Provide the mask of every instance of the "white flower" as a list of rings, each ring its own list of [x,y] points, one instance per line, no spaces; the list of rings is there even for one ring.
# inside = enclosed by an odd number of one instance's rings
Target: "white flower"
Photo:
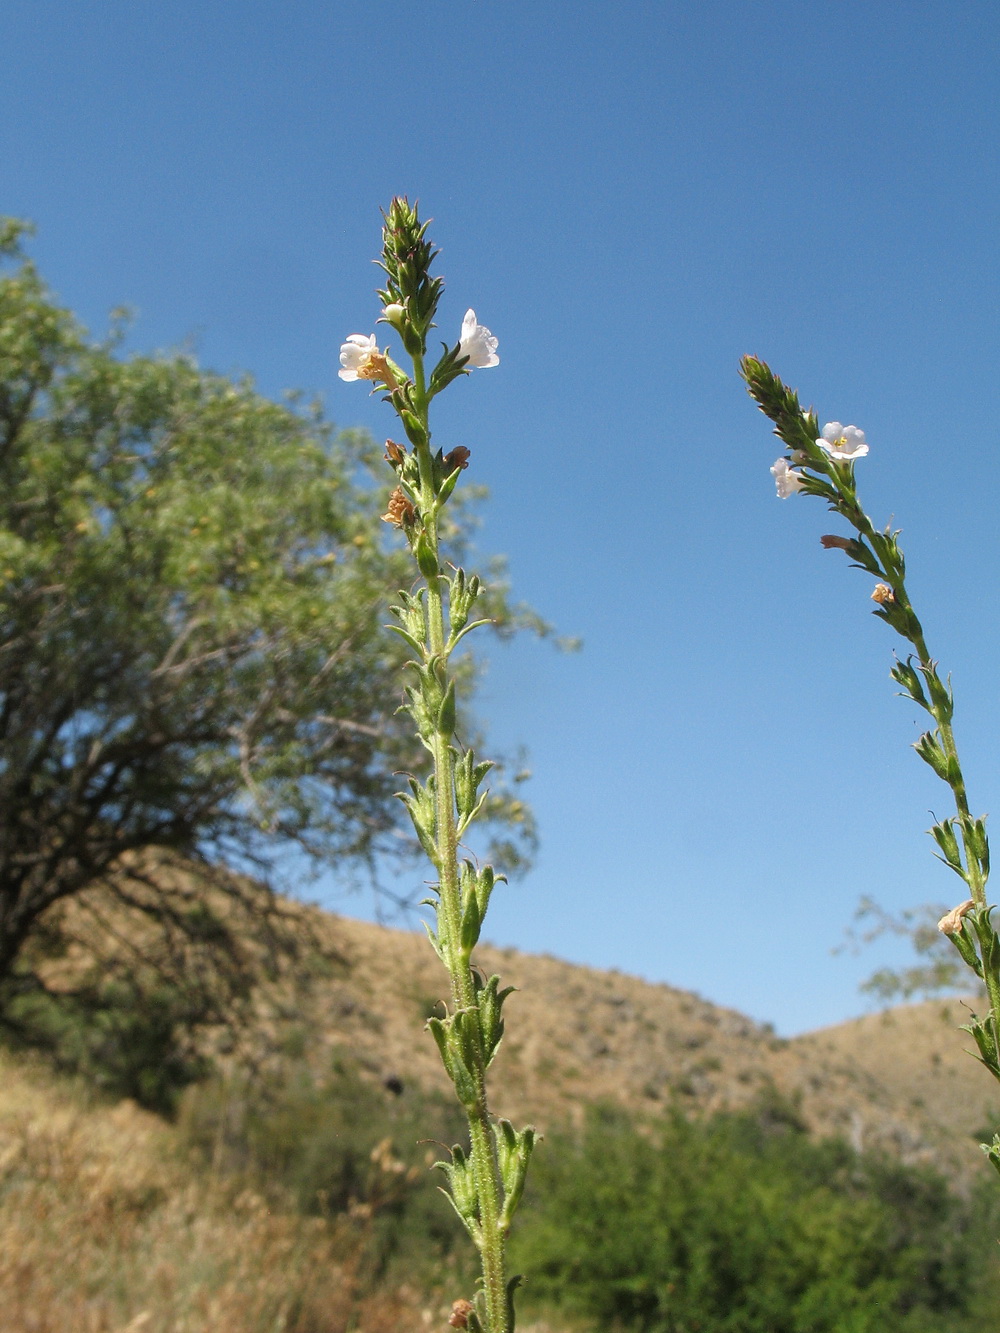
[[[770,470],[775,480],[778,498],[783,499],[787,498],[800,489],[803,483],[802,474],[791,467],[785,458],[779,458]]]
[[[867,455],[869,451],[864,432],[853,425],[843,426],[838,422],[832,422],[825,425],[817,442],[834,460],[848,461]]]
[[[370,370],[372,356],[379,353],[375,334],[368,336],[353,333],[341,347],[340,352],[341,369],[338,373],[340,378],[346,381],[354,381],[360,378],[371,378],[370,374],[365,372]]]
[[[460,357],[468,357],[467,368],[477,367],[482,368],[492,367],[499,364],[499,357],[497,353],[498,340],[486,326],[478,324],[474,310],[468,309],[463,320],[459,351]]]

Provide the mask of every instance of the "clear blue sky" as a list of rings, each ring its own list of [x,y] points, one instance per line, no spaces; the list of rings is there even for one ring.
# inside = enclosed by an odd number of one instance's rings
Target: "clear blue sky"
[[[655,3],[597,0],[383,3],[7,0],[0,102],[0,210],[37,220],[36,258],[55,290],[98,333],[116,304],[138,310],[132,344],[145,349],[193,343],[207,366],[252,371],[268,394],[296,385],[321,394],[334,421],[388,432],[387,409],[335,376],[343,336],[374,329],[379,209],[397,191],[421,198],[448,283],[441,319],[456,330],[469,304],[500,338],[501,366],[459,383],[439,401],[438,441],[473,448],[472,476],[491,487],[481,546],[509,554],[515,590],[586,647],[572,658],[532,642],[494,652],[481,703],[497,745],[529,744],[543,848],[534,873],[494,899],[488,933],[497,941],[686,986],[793,1033],[860,1012],[857,980],[890,955],[831,956],[862,892],[892,907],[955,896],[961,885],[931,858],[929,809],[945,812],[944,790],[906,747],[919,734],[912,706],[892,697],[890,632],[870,615],[870,581],[817,541],[836,526],[816,500],[776,501],[768,468],[779,450],[735,375],[741,352],[761,354],[827,419],[863,426],[872,451],[857,467],[868,512],[902,527],[916,606],[958,694],[957,726],[975,808],[998,809],[998,495],[997,4],[880,0]],[[330,905],[364,912],[330,886]]]

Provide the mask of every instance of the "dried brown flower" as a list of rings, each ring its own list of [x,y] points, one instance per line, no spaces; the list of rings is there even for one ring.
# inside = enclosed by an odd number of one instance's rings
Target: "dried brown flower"
[[[853,543],[852,539],[830,534],[827,534],[820,537],[821,544],[826,549],[841,549],[846,551],[851,549]]]
[[[386,440],[385,445],[385,460],[394,466],[399,466],[402,462],[407,452],[406,447],[391,440]]]
[[[456,468],[465,469],[468,465],[468,460],[471,455],[470,450],[463,446],[458,446],[445,455],[443,461],[445,466],[449,473]]]
[[[358,379],[366,379],[383,383],[392,392],[399,388],[399,384],[389,365],[385,355],[376,349],[368,354],[366,358],[357,366],[356,375]]]
[[[887,585],[883,583],[878,583],[871,594],[871,599],[882,605],[894,602],[895,596],[891,588]]]
[[[414,521],[416,514],[415,507],[405,494],[398,486],[389,497],[386,513],[381,516],[382,521],[389,523],[401,528],[410,524]]]
[[[463,1329],[467,1327],[468,1317],[474,1308],[471,1302],[465,1299],[460,1299],[453,1302],[451,1315],[449,1316],[448,1323],[451,1327]]]

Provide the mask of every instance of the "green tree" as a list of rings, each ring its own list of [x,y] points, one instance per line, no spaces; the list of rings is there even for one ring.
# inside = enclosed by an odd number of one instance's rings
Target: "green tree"
[[[673,1115],[658,1125],[635,1123],[615,1108],[593,1110],[582,1134],[554,1134],[538,1162],[514,1247],[514,1259],[531,1256],[533,1299],[593,1321],[596,1327],[662,1333],[869,1333],[887,1328],[912,1333],[979,1333],[995,1326],[996,1278],[993,1243],[985,1238],[998,1209],[992,1194],[980,1188],[965,1201],[939,1175],[873,1155],[857,1155],[840,1140],[811,1141],[791,1109],[783,1114],[780,1104],[764,1106],[758,1114],[725,1114],[699,1122]]]
[[[844,946],[855,952],[885,936],[895,936],[908,940],[919,961],[899,967],[882,966],[861,984],[860,989],[882,1003],[896,1003],[956,992],[968,994],[978,988],[964,963],[938,924],[948,911],[946,903],[926,903],[893,913],[885,909],[874,899],[866,895],[861,898],[854,917],[855,925],[848,929]]]
[[[267,867],[277,849],[293,847],[344,866],[368,864],[408,845],[395,799],[400,770],[420,773],[426,758],[396,715],[403,647],[382,632],[387,596],[411,578],[405,560],[381,539],[385,492],[372,480],[379,452],[362,432],[335,433],[314,407],[262,398],[250,382],[205,372],[188,355],[122,356],[117,336],[95,346],[70,314],[55,303],[20,247],[24,225],[7,220],[0,229],[0,253],[14,268],[0,283],[0,1007],[9,1019],[46,986],[40,959],[67,954],[90,911],[89,943],[128,917],[133,959],[118,979],[134,978],[137,957],[157,971],[171,958],[186,978],[208,977],[196,1005],[179,1004],[179,1022],[205,1008],[221,974],[227,994],[245,982],[248,956],[236,922],[266,920],[277,906],[266,888],[223,867]],[[502,791],[492,803],[495,816],[531,841],[530,813]],[[489,608],[501,631],[532,619],[507,608],[501,577]],[[209,881],[182,873],[189,857],[214,867]],[[447,537],[459,549],[469,529],[461,515]],[[158,1032],[172,1011],[160,996]],[[89,976],[90,1000],[104,983]]]

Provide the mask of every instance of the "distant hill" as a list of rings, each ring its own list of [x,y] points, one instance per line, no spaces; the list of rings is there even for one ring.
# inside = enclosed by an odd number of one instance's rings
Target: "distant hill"
[[[964,1051],[971,1041],[957,1029],[968,1011],[958,999],[899,1007],[786,1041],[747,1017],[670,986],[514,951],[484,947],[477,952],[480,965],[519,989],[507,1002],[507,1035],[491,1075],[494,1109],[519,1123],[532,1122],[541,1127],[579,1115],[585,1104],[607,1098],[648,1114],[675,1104],[696,1113],[739,1107],[765,1097],[789,1107],[818,1135],[839,1134],[860,1147],[885,1147],[909,1163],[925,1161],[962,1174],[986,1168],[974,1138],[992,1118],[1000,1124],[1000,1098],[985,1070]],[[446,990],[443,970],[423,936],[307,909],[340,962],[332,974],[279,1001],[280,1023],[300,1030],[317,1058],[332,1047],[349,1048],[371,1075],[389,1085],[414,1080],[428,1088],[447,1089],[437,1051],[422,1025]]]

